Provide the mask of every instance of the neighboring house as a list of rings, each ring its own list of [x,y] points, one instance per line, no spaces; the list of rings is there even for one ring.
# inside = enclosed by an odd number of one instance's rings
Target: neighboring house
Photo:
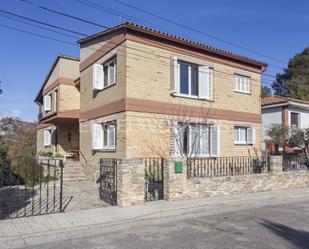
[[[207,157],[232,156],[246,156],[255,151],[260,151],[261,137],[261,111],[260,84],[261,72],[267,67],[265,63],[221,50],[131,23],[124,23],[80,40],[80,79],[78,83],[80,87],[79,147],[82,155],[81,159],[83,163],[96,166],[100,158],[122,158],[168,156],[180,156],[169,126],[164,125],[166,120],[181,120],[184,115],[190,116],[191,125],[187,131],[183,132],[182,146],[186,149],[191,142],[192,133],[199,129],[207,131],[201,138],[200,145],[202,149],[200,156]],[[203,118],[207,118],[208,126],[200,125]]]
[[[75,150],[79,150],[79,118],[80,98],[79,87],[76,81],[79,77],[79,58],[60,54],[58,54],[47,75],[34,101],[38,104],[39,110],[37,132],[37,153],[51,152],[55,154],[66,155]]]
[[[288,127],[309,128],[309,101],[307,101],[296,99],[278,96],[274,96],[270,97],[262,98],[262,109],[263,139],[268,145],[267,147],[272,150],[273,150],[272,146],[270,142],[270,138],[267,135],[267,131],[272,124],[280,124]],[[284,150],[287,152],[292,152],[292,150],[286,146],[285,146]]]

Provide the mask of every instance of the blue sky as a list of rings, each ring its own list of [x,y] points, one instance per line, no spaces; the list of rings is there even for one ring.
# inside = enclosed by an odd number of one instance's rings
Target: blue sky
[[[303,0],[294,1],[276,0],[267,1],[263,0],[258,1],[248,0],[219,0],[215,1],[203,0],[184,1],[180,0],[162,0],[150,1],[134,0],[128,1],[122,0],[134,5],[204,32],[275,58],[285,62],[296,53],[302,51],[309,43],[309,17],[308,13],[309,1]],[[0,117],[10,115],[16,115],[23,119],[35,121],[38,111],[33,100],[48,71],[50,66],[57,52],[79,56],[79,47],[68,45],[18,32],[0,27],[1,35],[0,58],[0,77],[3,93],[0,97]],[[279,72],[285,65],[281,63],[243,50],[167,22],[121,5],[113,0],[90,0],[109,8],[120,11],[139,19],[133,21],[150,26],[154,24],[162,30],[170,32],[217,47],[264,61],[270,64],[267,74],[274,75]],[[24,3],[19,0],[1,0],[0,9],[78,31],[82,33],[91,34],[102,30],[100,28],[46,12],[34,6]],[[42,5],[108,26],[112,26],[128,19],[86,6],[75,0],[32,0]],[[75,42],[76,39],[57,34],[3,18],[0,14],[0,24],[10,26],[67,41]],[[263,77],[264,83],[271,83],[273,78]]]

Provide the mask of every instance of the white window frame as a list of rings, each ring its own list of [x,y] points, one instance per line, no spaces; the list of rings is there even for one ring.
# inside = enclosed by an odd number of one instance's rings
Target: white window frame
[[[207,129],[208,137],[208,142],[207,140],[208,148],[208,153],[201,153],[194,155],[197,157],[209,157],[211,153],[210,154],[211,148],[211,130],[210,132],[211,127],[210,125],[200,124],[191,124],[189,127],[189,135],[188,140],[187,138],[189,144],[188,145],[188,149],[191,150],[190,154],[194,153],[192,152],[193,148],[191,142],[191,130],[193,126],[197,127],[199,134],[200,132],[199,136],[201,136],[201,132],[203,132],[203,129]],[[202,139],[200,139],[199,144],[200,149],[202,145]]]
[[[114,121],[110,122],[106,122],[101,124],[103,128],[103,150],[115,150],[116,148],[116,122]],[[113,127],[114,131],[114,137],[113,135],[114,145],[110,145],[110,134],[111,130],[108,128]],[[107,145],[104,144],[105,138],[105,131],[106,129],[106,133],[107,139],[106,137]]]
[[[254,145],[255,143],[256,135],[255,128],[245,126],[241,126],[237,125],[238,126],[234,126],[233,132],[233,136],[234,144],[237,145]],[[240,140],[241,135],[241,130],[245,130],[246,132],[245,140]],[[235,130],[237,129],[238,136],[238,140],[235,140]],[[252,137],[251,136],[251,141],[249,141],[249,133],[250,133]]]
[[[296,126],[297,128],[301,128],[301,113],[300,112],[290,111],[289,116],[289,122],[290,126],[295,127],[294,126],[292,126],[292,113],[297,114],[298,118],[298,126]]]
[[[102,64],[103,68],[103,89],[104,89],[111,86],[116,84],[117,80],[117,58],[115,57],[113,58],[108,60]],[[114,82],[110,82],[111,79],[110,74],[110,66],[113,62],[114,64]],[[104,68],[107,67],[107,85],[105,85],[105,73]]]
[[[198,77],[199,71],[199,65],[192,63],[180,60],[180,62],[178,59],[177,64],[177,70],[178,78],[177,76],[178,84],[177,83],[178,87],[176,94],[178,96],[193,98],[198,99],[199,97],[199,75]],[[181,87],[180,68],[180,64],[184,64],[188,65],[188,94],[181,93],[180,91]],[[197,75],[196,79],[197,83],[197,93],[196,95],[192,95],[191,92],[192,92],[191,85],[191,72],[192,74],[191,67],[194,66],[197,68]]]
[[[239,74],[234,74],[234,91],[237,92],[249,94],[251,93],[251,80],[249,76],[247,76]],[[245,84],[247,84],[247,90],[245,90]],[[246,82],[240,82],[244,80],[246,80]],[[243,86],[240,85],[243,84]]]
[[[52,130],[48,129],[50,130],[44,130],[43,133],[43,139],[44,147],[50,147],[52,144]],[[48,133],[49,138],[48,139],[50,140],[46,141],[45,138],[46,138],[45,134]]]
[[[44,95],[43,100],[43,109],[45,113],[51,112],[53,109],[53,94],[51,93]],[[49,107],[51,108],[47,109],[46,108],[46,103],[48,97],[49,99],[49,105],[50,105]]]

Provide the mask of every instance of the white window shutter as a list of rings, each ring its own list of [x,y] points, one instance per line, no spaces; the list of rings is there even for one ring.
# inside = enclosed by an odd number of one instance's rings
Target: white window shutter
[[[103,149],[103,128],[101,124],[93,124],[92,129],[92,149],[96,150]]]
[[[255,139],[256,141],[255,135],[256,137],[255,132],[255,128],[248,128],[247,131],[247,144],[255,144]]]
[[[104,77],[103,66],[100,64],[94,64],[93,67],[93,89],[96,90],[102,90],[104,87]]]
[[[210,127],[210,139],[211,137],[210,144],[210,151],[211,157],[218,157],[220,154],[220,127],[215,125]]]
[[[182,145],[181,131],[178,129],[180,129],[178,124],[177,121],[171,121],[171,135],[170,144],[171,156],[178,157],[182,156],[181,155],[181,151],[180,148]]]
[[[44,111],[51,111],[51,96],[49,95],[45,95],[43,99]]]
[[[171,59],[171,79],[171,93],[179,93],[179,69],[178,60],[176,56],[173,56]]]
[[[51,144],[51,132],[48,130],[44,130],[43,134],[44,136],[43,140],[44,138],[44,146],[50,146]]]
[[[204,99],[212,99],[212,88],[213,88],[212,84],[213,74],[213,70],[206,66],[199,66],[199,75],[198,79],[199,79],[198,83],[199,89],[199,98]]]

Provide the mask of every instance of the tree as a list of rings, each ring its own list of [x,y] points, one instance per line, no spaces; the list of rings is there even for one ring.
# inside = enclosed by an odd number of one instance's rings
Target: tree
[[[306,157],[306,164],[309,169],[309,155],[308,151],[309,145],[309,128],[303,129],[292,127],[290,129],[288,142],[290,147],[296,147],[302,150],[303,150],[304,153]]]
[[[293,58],[289,60],[288,67],[284,69],[284,73],[276,75],[276,80],[273,84],[272,87],[276,95],[284,96],[289,97],[306,100],[309,100],[309,47],[306,47],[302,53],[296,54]]]
[[[289,132],[289,131],[288,127],[278,124],[274,124],[270,126],[271,127],[267,130],[267,134],[271,139],[271,140],[275,147],[275,153],[278,154],[279,152],[279,147],[283,146],[285,143],[287,139]]]
[[[261,86],[261,96],[262,98],[269,97],[272,95],[271,88],[270,88],[267,86]]]

